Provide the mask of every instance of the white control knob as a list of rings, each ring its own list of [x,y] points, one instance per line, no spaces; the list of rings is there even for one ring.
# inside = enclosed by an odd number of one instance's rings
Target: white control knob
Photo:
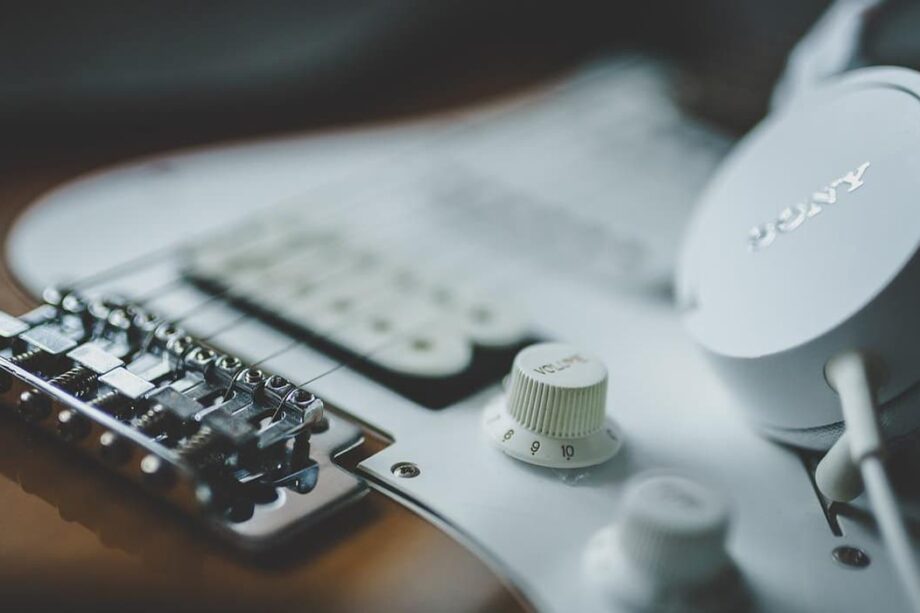
[[[618,523],[599,532],[590,543],[588,551],[589,571],[604,583],[614,598],[639,610],[658,611],[735,611],[743,608],[744,594],[738,574],[725,546],[729,523],[729,508],[723,497],[709,487],[685,477],[673,475],[638,477],[627,485]]]
[[[575,468],[598,464],[612,457],[621,447],[621,435],[617,426],[606,417],[607,370],[601,361],[569,345],[561,343],[541,343],[524,348],[515,358],[507,387],[507,394],[486,408],[484,423],[487,433],[506,454],[524,461],[546,467]]]

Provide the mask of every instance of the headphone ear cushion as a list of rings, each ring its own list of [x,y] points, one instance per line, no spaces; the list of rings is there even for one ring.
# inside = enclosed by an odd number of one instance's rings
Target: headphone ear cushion
[[[763,426],[759,429],[766,437],[779,443],[800,449],[820,453],[827,451],[836,441],[844,431],[844,425],[842,421],[824,426],[804,429],[787,429],[768,426]]]
[[[888,446],[896,447],[916,439],[920,433],[920,384],[917,384],[882,405],[880,413],[880,424]],[[834,444],[845,429],[843,421],[817,427],[796,429],[767,426],[761,426],[761,430],[767,437],[780,443],[806,450],[818,452],[825,452]]]

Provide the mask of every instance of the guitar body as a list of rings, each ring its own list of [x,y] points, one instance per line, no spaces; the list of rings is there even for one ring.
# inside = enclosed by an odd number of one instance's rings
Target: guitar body
[[[727,545],[754,609],[818,611],[901,610],[893,577],[871,526],[853,516],[830,517],[798,453],[772,444],[748,424],[682,329],[669,290],[673,261],[691,203],[730,144],[725,138],[681,117],[666,100],[668,72],[643,59],[625,58],[592,65],[565,82],[478,111],[391,127],[218,146],[142,159],[88,175],[44,195],[25,211],[8,238],[11,272],[25,288],[4,306],[17,314],[49,284],[66,284],[90,295],[118,294],[170,319],[210,345],[302,384],[325,400],[335,418],[363,429],[365,441],[336,462],[368,488],[366,497],[255,554],[242,553],[198,524],[11,419],[2,419],[0,590],[20,602],[38,607],[263,609],[296,610],[478,610],[621,611],[609,587],[610,570],[596,565],[590,553],[605,529],[619,521],[627,482],[636,475],[674,472],[706,482],[729,497],[733,521]],[[486,432],[485,411],[504,402],[501,381],[517,348],[539,340],[563,340],[599,357],[609,373],[606,414],[623,443],[614,457],[598,465],[564,468],[584,450],[570,443],[529,446],[558,469],[510,458],[501,448],[522,431],[511,428],[497,444]],[[319,303],[286,285],[294,275],[313,278],[352,258],[372,270],[407,271],[423,288],[462,308],[420,307],[411,291],[381,285],[372,272],[347,273]],[[318,310],[327,298],[344,309],[343,299],[397,327],[408,321],[412,344],[396,334],[377,346],[354,319]],[[867,551],[873,564],[858,571],[833,562],[832,551],[844,545]],[[329,239],[335,244],[335,258],[315,260],[311,247]],[[626,90],[638,104],[617,106]]]

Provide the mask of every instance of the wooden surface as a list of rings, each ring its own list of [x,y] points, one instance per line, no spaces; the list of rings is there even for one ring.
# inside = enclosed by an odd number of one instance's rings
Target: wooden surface
[[[200,528],[43,437],[34,438],[18,421],[0,417],[0,610],[202,610],[327,611],[348,610],[399,611],[501,611],[527,608],[517,594],[471,552],[436,527],[378,492],[373,492],[344,516],[336,517],[288,544],[283,550],[256,558],[237,555],[203,534]],[[0,166],[0,231],[6,236],[20,212],[41,193],[82,173],[128,157],[186,143],[161,142],[154,138],[122,145],[53,152]],[[35,304],[5,268],[0,268],[0,308],[17,315]]]

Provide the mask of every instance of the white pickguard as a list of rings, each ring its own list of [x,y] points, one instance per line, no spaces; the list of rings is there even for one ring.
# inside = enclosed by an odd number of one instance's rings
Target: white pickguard
[[[683,333],[666,288],[681,227],[700,188],[729,142],[680,116],[665,95],[667,72],[636,58],[592,64],[567,81],[523,98],[472,113],[390,128],[217,147],[147,159],[86,177],[51,193],[19,223],[12,237],[10,256],[20,278],[36,293],[47,284],[76,280],[93,290],[115,290],[143,299],[190,330],[282,374],[310,383],[315,392],[396,441],[361,465],[361,469],[392,492],[437,517],[523,591],[543,611],[614,611],[584,571],[584,548],[593,534],[616,519],[622,482],[643,470],[673,469],[703,478],[725,490],[735,508],[730,547],[762,611],[906,611],[884,552],[870,527],[842,518],[844,537],[834,537],[797,456],[758,437]],[[414,257],[439,258],[463,251],[460,274],[521,304],[539,334],[576,344],[604,358],[610,372],[608,411],[624,429],[625,449],[608,464],[577,471],[553,471],[515,462],[494,448],[480,429],[481,409],[500,391],[496,386],[438,412],[425,409],[253,319],[244,318],[177,280],[175,247],[230,226],[257,211],[293,202],[360,202],[354,223],[376,206],[415,212],[391,220],[407,244],[425,245]],[[482,210],[455,199],[450,206],[405,207],[405,198],[428,195],[435,181],[518,194],[513,205]],[[857,571],[838,566],[830,551],[843,543],[861,547],[872,557],[871,567]],[[637,247],[640,257],[606,266],[594,246],[610,244],[611,236]],[[403,460],[417,463],[422,474],[414,479],[395,478],[390,467]],[[401,201],[374,200],[383,185],[393,186]]]

